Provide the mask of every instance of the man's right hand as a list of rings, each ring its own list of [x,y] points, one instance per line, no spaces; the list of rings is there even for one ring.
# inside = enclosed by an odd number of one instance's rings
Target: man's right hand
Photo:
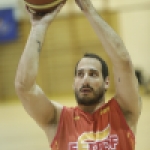
[[[65,3],[60,3],[62,4],[58,5],[58,7],[53,11],[49,13],[47,13],[43,15],[39,15],[35,13],[32,13],[32,12],[28,6],[26,8],[27,12],[29,15],[32,26],[40,25],[44,25],[48,26],[53,20],[59,12]]]

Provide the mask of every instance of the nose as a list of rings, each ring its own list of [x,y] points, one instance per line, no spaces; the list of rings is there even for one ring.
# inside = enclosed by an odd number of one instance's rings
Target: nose
[[[83,80],[83,85],[87,85],[89,82],[89,78],[88,74],[85,74]]]

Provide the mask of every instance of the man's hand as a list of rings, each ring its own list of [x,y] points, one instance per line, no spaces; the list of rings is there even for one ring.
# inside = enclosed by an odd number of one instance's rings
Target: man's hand
[[[65,3],[61,3],[55,10],[49,13],[44,14],[44,15],[33,13],[32,12],[29,7],[25,7],[27,8],[27,12],[29,15],[32,26],[40,25],[44,25],[48,26],[53,20],[59,12]]]
[[[93,5],[90,0],[75,0],[76,3],[79,7],[84,13],[87,13],[91,11],[95,11],[95,7],[94,9]]]

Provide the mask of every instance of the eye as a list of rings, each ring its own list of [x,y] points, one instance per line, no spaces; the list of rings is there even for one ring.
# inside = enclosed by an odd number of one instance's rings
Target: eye
[[[90,72],[89,75],[93,77],[97,77],[99,75],[95,72]]]
[[[84,73],[82,72],[78,72],[77,75],[79,77],[83,77],[84,75]]]

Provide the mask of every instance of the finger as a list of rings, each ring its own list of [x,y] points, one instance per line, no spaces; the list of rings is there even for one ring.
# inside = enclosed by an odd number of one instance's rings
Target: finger
[[[62,3],[57,7],[56,11],[59,12],[63,6],[64,4],[65,3]]]
[[[83,9],[83,8],[80,2],[78,1],[80,0],[75,0],[76,4],[79,6],[82,11]]]
[[[41,15],[37,14],[37,12],[33,10],[33,9],[26,5],[25,7],[31,21],[32,19],[37,20],[38,20],[42,18]]]
[[[33,13],[29,7],[30,6],[25,5],[25,7],[24,7],[26,12],[29,16],[30,21],[33,17]]]
[[[35,13],[35,11],[32,11],[30,7],[26,5],[25,8],[26,6],[26,11],[31,14],[31,13]]]
[[[51,12],[45,14],[44,18],[49,18],[49,16],[54,16],[60,11],[64,4],[59,4],[61,5],[57,6],[57,8]]]

